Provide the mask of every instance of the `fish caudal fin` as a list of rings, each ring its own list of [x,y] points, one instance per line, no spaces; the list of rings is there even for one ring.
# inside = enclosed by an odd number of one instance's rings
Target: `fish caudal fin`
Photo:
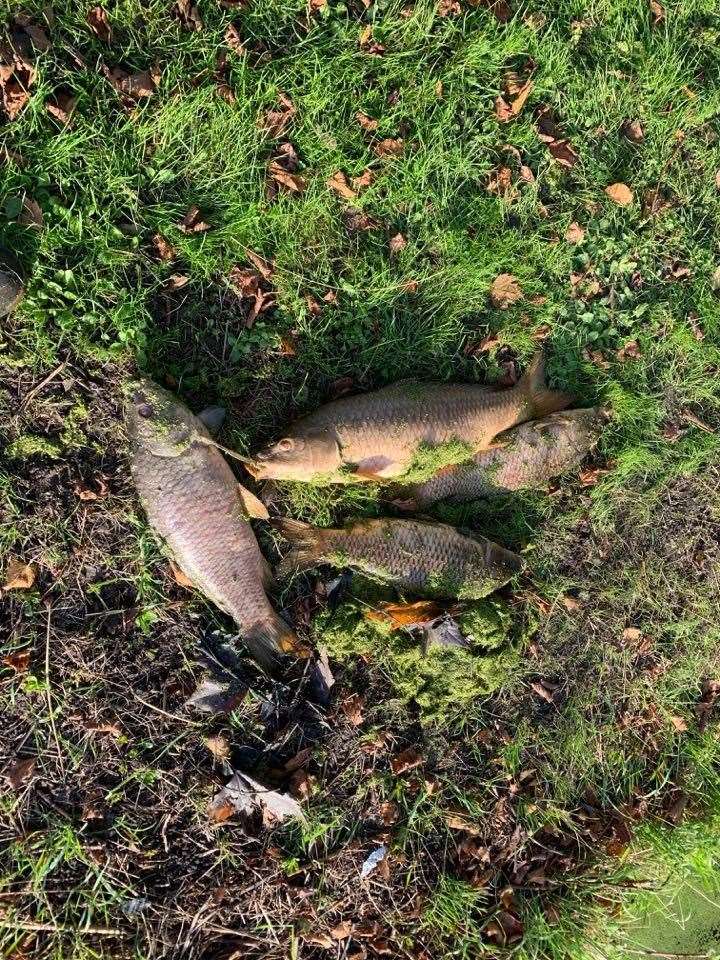
[[[568,394],[548,388],[545,378],[545,366],[542,352],[537,352],[530,366],[518,383],[518,389],[525,394],[532,411],[530,419],[537,419],[566,408],[573,402],[573,398]]]
[[[289,519],[277,519],[273,524],[292,545],[291,549],[278,566],[276,572],[279,579],[286,579],[295,571],[312,567],[322,557],[322,542],[324,535],[324,531],[301,521]]]
[[[265,667],[270,668],[276,665],[282,656],[290,655],[302,658],[306,658],[311,655],[311,651],[303,645],[292,629],[284,621],[280,616],[275,615],[271,620],[256,623],[242,634],[242,639],[254,658]]]

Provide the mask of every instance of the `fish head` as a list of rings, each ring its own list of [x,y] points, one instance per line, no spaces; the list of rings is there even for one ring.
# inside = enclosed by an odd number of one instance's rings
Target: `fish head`
[[[132,441],[157,456],[167,458],[179,456],[187,449],[202,427],[198,425],[197,419],[175,395],[147,378],[131,382],[126,386],[127,404],[126,416],[129,435]]]
[[[316,476],[333,474],[341,466],[342,460],[339,445],[334,436],[327,432],[317,432],[302,435],[285,437],[259,451],[254,458],[252,473],[256,479],[268,479],[306,481]]]

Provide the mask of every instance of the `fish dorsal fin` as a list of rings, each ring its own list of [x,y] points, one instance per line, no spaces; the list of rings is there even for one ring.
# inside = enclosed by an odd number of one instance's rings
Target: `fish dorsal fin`
[[[268,520],[269,518],[269,513],[266,507],[259,498],[244,487],[238,483],[237,489],[244,511],[250,518]]]

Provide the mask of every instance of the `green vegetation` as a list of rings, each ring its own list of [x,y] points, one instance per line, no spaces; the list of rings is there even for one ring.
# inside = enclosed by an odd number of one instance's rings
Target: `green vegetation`
[[[33,583],[0,592],[2,827],[0,952],[76,960],[127,955],[247,956],[250,960],[375,955],[462,958],[513,956],[524,960],[628,960],[643,951],[713,954],[711,911],[692,909],[697,935],[679,941],[652,917],[655,909],[716,898],[717,820],[720,515],[720,178],[720,19],[716,0],[479,3],[462,0],[197,3],[203,28],[191,30],[193,3],[129,0],[107,3],[109,39],[87,26],[88,3],[4,3],[0,8],[21,56],[34,61],[15,86],[2,79],[3,104],[23,107],[0,129],[0,243],[22,266],[27,293],[15,315],[0,322],[0,580],[13,560],[32,566]],[[297,578],[278,599],[300,631],[329,648],[336,681],[329,706],[307,705],[297,677],[282,685],[242,666],[242,694],[227,715],[192,714],[182,706],[199,679],[198,647],[230,622],[174,579],[133,495],[122,431],[122,384],[140,371],[179,393],[195,410],[219,402],[229,414],[220,441],[244,454],[283,434],[286,423],[331,398],[409,378],[509,384],[543,343],[550,384],[614,415],[582,476],[566,476],[555,494],[527,493],[432,510],[432,517],[474,530],[522,554],[528,570],[496,600],[472,604],[459,621],[472,649],[423,653],[416,638],[366,621],[362,584],[343,585],[336,611],[313,577]],[[207,802],[233,765],[302,797],[309,825],[244,834],[235,820],[209,825]],[[387,513],[379,487],[277,483],[273,510],[323,526]],[[420,453],[413,480],[462,451],[442,447]],[[386,866],[359,881],[362,863],[380,843],[388,847]],[[633,196],[621,206],[605,190],[624,183]],[[418,753],[406,770],[396,760],[408,749]],[[343,920],[361,927],[341,937]]]

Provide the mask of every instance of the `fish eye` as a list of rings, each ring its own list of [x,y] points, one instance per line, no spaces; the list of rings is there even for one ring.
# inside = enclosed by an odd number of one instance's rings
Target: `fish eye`
[[[144,418],[151,418],[153,415],[153,409],[151,405],[147,403],[143,403],[137,408],[138,415]]]
[[[292,438],[284,438],[277,442],[276,448],[278,452],[288,452],[294,448],[295,444]]]

